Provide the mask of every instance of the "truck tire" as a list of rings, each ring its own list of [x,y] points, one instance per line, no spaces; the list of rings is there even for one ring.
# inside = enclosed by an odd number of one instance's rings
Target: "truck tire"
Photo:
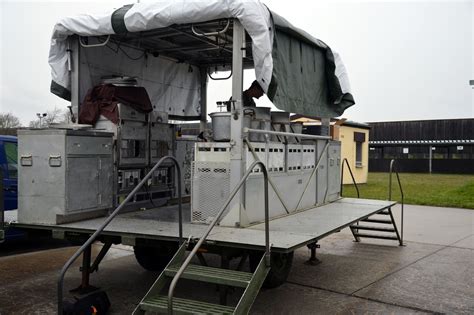
[[[157,246],[146,246],[140,245],[134,246],[134,251],[135,257],[140,266],[149,271],[162,271],[167,265],[173,257],[178,249],[178,244],[171,243],[169,244],[161,244]]]
[[[263,288],[275,288],[285,283],[288,277],[292,264],[294,252],[288,253],[271,253],[271,268],[263,284]],[[262,257],[263,253],[261,252],[253,252],[249,254],[249,265],[252,272],[255,271]]]

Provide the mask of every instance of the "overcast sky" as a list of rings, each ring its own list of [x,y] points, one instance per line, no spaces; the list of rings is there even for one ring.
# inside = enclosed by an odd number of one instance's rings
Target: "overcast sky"
[[[474,1],[409,1],[405,0],[385,1],[284,1],[266,0],[266,4],[274,11],[285,17],[296,26],[323,40],[340,54],[348,70],[356,105],[345,112],[343,117],[361,122],[378,121],[457,118],[474,118],[474,91],[469,85],[469,80],[474,80]],[[132,1],[98,1],[90,2],[42,1],[0,1],[0,112],[11,112],[20,118],[23,125],[36,118],[36,112],[44,112],[55,107],[64,108],[69,104],[50,93],[50,69],[47,61],[51,34],[55,22],[61,17],[86,12],[97,12],[110,7],[117,8]],[[210,83],[208,101],[211,112],[216,101],[228,99],[231,85],[227,82]],[[247,72],[245,78],[246,86],[253,80],[253,72]],[[270,101],[260,99],[256,105],[266,106]]]

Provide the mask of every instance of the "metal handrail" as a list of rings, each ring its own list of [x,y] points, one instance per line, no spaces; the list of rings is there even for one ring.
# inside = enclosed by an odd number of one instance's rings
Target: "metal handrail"
[[[268,180],[274,191],[277,197],[280,201],[282,205],[287,213],[288,214],[290,213],[289,208],[284,201],[278,188],[269,177]],[[261,161],[257,154],[256,153],[254,148],[250,141],[249,142],[247,138],[244,138],[244,142],[248,145],[253,156],[256,161]]]
[[[397,177],[397,179],[401,195],[401,222],[400,245],[403,245],[403,238],[404,218],[404,194],[399,175],[398,171],[395,170],[394,166],[397,160],[393,159],[392,159],[390,163],[389,178],[389,200],[393,199],[392,198],[392,172],[394,171]]]
[[[350,173],[353,183],[354,187],[355,186],[357,194],[357,198],[360,198],[360,195],[357,183],[356,184],[355,178],[353,174],[347,158],[344,158],[342,163],[341,172],[341,181],[340,194],[342,198],[343,188],[344,170],[344,163],[346,164]]]
[[[105,221],[73,255],[66,263],[61,270],[58,282],[58,314],[63,314],[63,286],[65,274],[70,267],[79,256],[91,245],[110,222],[118,215],[120,211],[139,190],[163,162],[169,159],[173,162],[177,169],[178,181],[178,197],[179,219],[179,243],[182,244],[183,233],[182,222],[182,210],[181,187],[181,169],[177,160],[171,156],[165,156],[158,161],[155,165],[139,183],[127,196],[121,203],[109,216]]]
[[[256,166],[260,165],[264,175],[264,188],[265,222],[265,262],[267,266],[270,266],[270,255],[269,232],[269,220],[268,197],[268,173],[265,164],[260,161],[254,161],[246,172],[238,184],[234,189],[206,231],[201,237],[183,263],[171,282],[168,293],[168,313],[173,314],[173,294],[178,281],[194,256],[222,215],[229,204],[245,182],[248,177]]]
[[[191,27],[192,32],[197,36],[204,37],[219,35],[226,32],[228,29],[230,25],[231,19],[228,19],[226,24],[224,28],[222,30],[218,31],[210,32],[206,33],[202,33],[198,32],[198,31],[193,24]]]
[[[298,210],[298,208],[305,194],[314,175],[319,168],[323,157],[329,146],[329,141],[327,141],[325,146],[321,153],[321,154],[318,159],[317,163],[310,176],[300,197],[296,207],[295,207],[294,211]]]
[[[215,81],[223,80],[227,80],[232,77],[233,73],[232,69],[231,68],[230,73],[227,77],[218,78],[212,77],[211,73],[208,73],[209,78]]]
[[[82,42],[82,38],[83,37],[79,36],[79,42],[82,47],[86,48],[99,47],[106,46],[108,43],[111,37],[109,34],[104,42],[100,42],[97,44],[85,44]]]

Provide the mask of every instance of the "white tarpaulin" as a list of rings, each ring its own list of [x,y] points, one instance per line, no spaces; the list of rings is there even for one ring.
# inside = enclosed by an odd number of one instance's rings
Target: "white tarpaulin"
[[[163,28],[176,24],[196,23],[225,18],[236,18],[240,21],[252,40],[252,53],[256,77],[263,89],[278,108],[295,112],[293,109],[315,115],[321,112],[318,106],[327,107],[340,102],[347,93],[352,100],[335,110],[323,111],[332,115],[340,114],[342,110],[353,104],[345,71],[339,57],[326,46],[309,36],[305,38],[305,42],[320,49],[328,49],[319,58],[327,58],[332,66],[322,66],[325,74],[316,76],[314,80],[307,74],[305,78],[297,79],[292,85],[307,80],[306,87],[310,84],[322,86],[321,91],[317,96],[311,94],[300,96],[289,94],[297,92],[284,82],[290,78],[281,75],[297,71],[292,61],[286,61],[287,52],[278,51],[273,38],[281,30],[292,38],[296,33],[301,37],[306,35],[280,18],[274,20],[276,24],[283,20],[286,25],[274,27],[271,11],[258,0],[236,0],[232,1],[212,0],[166,0],[153,3],[138,3],[101,14],[91,15],[87,14],[64,18],[55,25],[50,48],[49,62],[52,69],[52,92],[64,98],[70,98],[71,84],[71,73],[68,69],[68,36],[76,34],[82,36],[94,36],[116,34],[118,30],[129,32],[139,32]],[[200,78],[197,71],[189,71],[188,65],[147,58],[136,61],[123,59],[124,48],[120,53],[104,55],[103,51],[95,48],[81,49],[81,101],[87,89],[98,83],[100,76],[117,74],[137,77],[140,84],[146,88],[152,99],[152,104],[159,104],[157,110],[165,110],[171,114],[180,114],[188,116],[198,115],[200,110]],[[285,46],[285,37],[280,36],[280,46]],[[280,56],[278,63],[274,63],[275,56]],[[311,102],[323,102],[315,106]],[[295,40],[302,40],[296,36]]]

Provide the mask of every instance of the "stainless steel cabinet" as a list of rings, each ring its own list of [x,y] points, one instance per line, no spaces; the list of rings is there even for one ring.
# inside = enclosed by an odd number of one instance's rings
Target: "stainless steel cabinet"
[[[45,130],[19,130],[18,134],[19,174],[19,211],[18,218],[20,223],[38,223],[57,224],[81,219],[102,214],[113,206],[114,169],[113,164],[113,142],[111,133],[77,130],[47,129]]]

